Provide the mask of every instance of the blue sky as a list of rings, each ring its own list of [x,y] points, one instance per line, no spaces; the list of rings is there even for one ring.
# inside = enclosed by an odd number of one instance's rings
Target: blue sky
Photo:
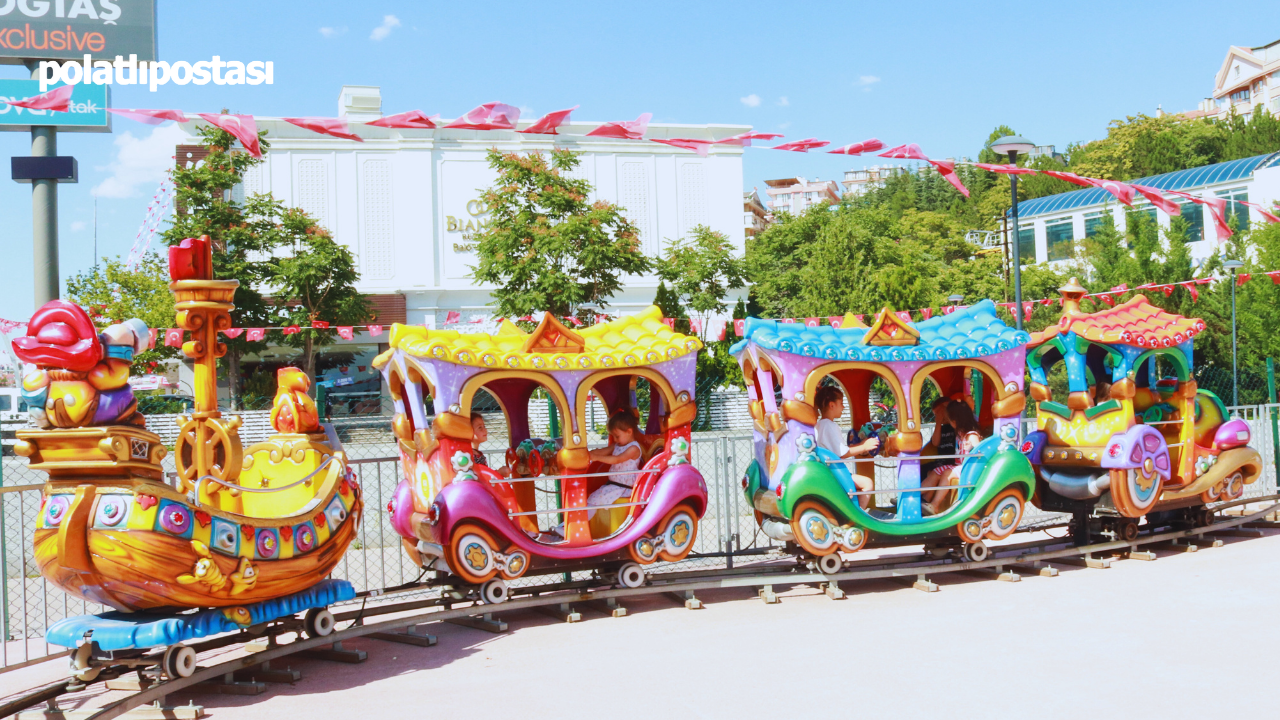
[[[283,116],[334,116],[342,84],[380,85],[386,113],[415,109],[452,118],[485,101],[505,101],[535,115],[580,104],[575,119],[622,120],[652,111],[655,122],[739,123],[786,134],[788,140],[815,137],[841,144],[877,137],[889,144],[916,142],[932,157],[973,156],[993,127],[1004,122],[1038,143],[1064,146],[1104,135],[1107,122],[1127,115],[1191,109],[1212,90],[1213,78],[1230,44],[1254,46],[1280,39],[1273,3],[1236,1],[1227,13],[1201,3],[1061,3],[669,2],[627,3],[575,2],[241,2],[195,3],[161,0],[158,11],[160,60],[272,60],[274,86],[164,86],[154,93],[135,87],[113,87],[112,105]],[[60,186],[61,270],[65,279],[93,263],[93,195],[99,187],[98,255],[127,255],[172,150],[172,124],[156,129],[117,117],[113,134],[61,134],[59,152],[79,158],[80,184]],[[30,188],[0,177],[0,243],[5,259],[0,287],[0,317],[23,320],[32,312]],[[762,187],[766,178],[794,175],[832,179],[876,160],[751,149],[744,158],[745,188]],[[29,155],[29,133],[0,132],[0,156]],[[24,69],[0,65],[0,78],[24,77]]]

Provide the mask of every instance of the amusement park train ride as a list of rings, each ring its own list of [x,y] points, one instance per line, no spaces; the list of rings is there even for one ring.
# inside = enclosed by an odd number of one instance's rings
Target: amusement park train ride
[[[754,450],[741,484],[747,506],[776,547],[827,576],[843,570],[846,555],[867,547],[923,545],[935,555],[981,563],[991,542],[1017,532],[1027,505],[1074,514],[1073,535],[1084,544],[1092,531],[1132,541],[1141,519],[1194,528],[1212,521],[1205,504],[1238,499],[1263,470],[1246,425],[1192,380],[1192,339],[1205,324],[1156,309],[1141,296],[1096,314],[1080,311],[1083,290],[1074,280],[1063,288],[1062,318],[1033,336],[1004,325],[990,300],[915,324],[885,308],[869,328],[849,314],[840,328],[750,319],[733,351],[748,386]],[[43,576],[70,594],[114,608],[103,614],[68,618],[48,628],[47,641],[69,648],[74,680],[92,682],[104,666],[135,667],[178,679],[190,676],[197,662],[190,640],[285,621],[319,639],[335,629],[329,605],[357,597],[351,583],[329,577],[355,536],[363,495],[332,428],[320,424],[305,374],[284,368],[270,418],[277,434],[246,449],[238,437],[239,417],[223,418],[217,407],[215,362],[225,351],[216,334],[228,328],[236,281],[213,279],[210,241],[200,237],[170,249],[178,325],[193,334],[182,350],[195,362],[195,411],[179,419],[175,480],[166,483],[161,463],[168,452],[158,436],[145,430],[127,381],[132,355],[145,346],[149,331],[135,319],[97,330],[82,308],[57,300],[40,309],[13,349],[30,367],[22,388],[38,429],[20,431],[17,452],[49,475],[35,529],[35,555]],[[505,320],[494,335],[394,325],[389,348],[375,360],[396,405],[391,424],[403,476],[386,510],[410,560],[457,596],[494,604],[507,600],[510,580],[592,570],[595,580],[629,591],[652,581],[648,566],[689,557],[708,503],[708,486],[690,458],[699,339],[674,332],[655,307],[634,316],[572,330],[547,313],[530,333]],[[817,393],[826,386],[847,397],[854,428],[871,425],[873,407],[893,408],[876,457],[842,458],[816,443]],[[622,494],[594,505],[591,494],[621,475],[592,455],[587,439],[600,431],[589,408],[598,401],[606,418],[629,417],[640,455]],[[967,404],[985,439],[956,455],[926,455],[922,400],[928,396]],[[494,469],[475,450],[477,397],[483,391],[502,410],[508,441],[505,468]],[[943,459],[960,466],[927,506],[922,500],[921,463]],[[1022,438],[1027,366],[1038,428]],[[896,468],[891,481],[874,488],[874,465]],[[530,403],[548,403],[551,423],[534,422]]]

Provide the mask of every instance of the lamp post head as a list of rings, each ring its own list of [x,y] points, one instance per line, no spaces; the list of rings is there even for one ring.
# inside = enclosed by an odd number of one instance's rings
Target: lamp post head
[[[1019,154],[1028,154],[1037,147],[1034,143],[1020,136],[1011,135],[998,139],[989,146],[991,150],[999,155],[1007,155],[1011,162],[1016,163],[1016,159]]]
[[[963,300],[964,296],[961,294],[952,294],[946,299],[953,304],[959,304]]]
[[[1222,262],[1224,269],[1237,270],[1245,265],[1243,261],[1236,259],[1227,259]]]

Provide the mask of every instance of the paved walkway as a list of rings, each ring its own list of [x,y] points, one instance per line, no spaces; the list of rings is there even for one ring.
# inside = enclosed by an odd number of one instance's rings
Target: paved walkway
[[[949,575],[937,577],[942,591],[928,594],[887,581],[848,585],[849,598],[835,602],[811,587],[793,588],[778,605],[766,606],[747,589],[701,593],[706,609],[691,611],[659,597],[633,602],[627,617],[614,619],[584,607],[584,622],[570,626],[532,612],[507,613],[510,632],[499,636],[451,625],[432,625],[440,645],[424,649],[364,639],[346,644],[369,652],[369,662],[356,666],[297,660],[287,662],[305,675],[295,686],[274,686],[256,699],[205,694],[169,698],[173,704],[202,703],[214,718],[420,718],[429,717],[618,718],[894,717],[1175,718],[1264,717],[1275,713],[1273,648],[1280,638],[1275,616],[1280,609],[1280,533],[1259,539],[1227,538],[1225,547],[1187,554],[1161,550],[1157,562],[1118,561],[1108,570],[1066,568],[1058,578],[1027,577],[1017,584]],[[54,669],[0,674],[0,690],[7,694]]]

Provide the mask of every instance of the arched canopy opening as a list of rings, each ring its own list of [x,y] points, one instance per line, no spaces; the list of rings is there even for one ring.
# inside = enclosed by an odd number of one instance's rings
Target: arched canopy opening
[[[906,414],[900,411],[905,405],[905,397],[896,377],[886,367],[874,363],[858,362],[839,362],[822,365],[811,371],[805,382],[805,397],[814,398],[817,390],[824,378],[830,377],[842,388],[846,396],[851,426],[856,429],[868,423],[884,419],[873,415],[873,402],[881,402],[886,408],[890,407],[898,409],[898,422],[900,426]]]
[[[912,402],[921,408],[922,414],[926,409],[923,404],[926,382],[937,388],[938,396],[963,401],[972,409],[980,427],[986,435],[992,431],[999,402],[1021,390],[1006,388],[997,372],[985,362],[975,359],[964,359],[929,364],[917,371],[912,382]]]
[[[569,447],[583,445],[582,439],[573,441],[570,407],[562,389],[549,376],[525,371],[497,371],[482,373],[473,377],[463,386],[459,401],[462,416],[470,415],[477,400],[477,392],[482,389],[495,400],[502,410],[507,428],[510,447],[516,447],[521,442],[532,437],[532,432],[542,428],[532,427],[530,408],[534,393],[540,389],[549,394],[560,416],[560,431],[565,437],[565,446]]]
[[[587,417],[589,399],[593,392],[603,406],[606,419],[622,409],[634,411],[643,432],[651,436],[663,432],[663,421],[677,402],[675,393],[668,380],[658,372],[644,368],[628,368],[598,372],[588,377],[579,386],[576,400],[577,418]]]

